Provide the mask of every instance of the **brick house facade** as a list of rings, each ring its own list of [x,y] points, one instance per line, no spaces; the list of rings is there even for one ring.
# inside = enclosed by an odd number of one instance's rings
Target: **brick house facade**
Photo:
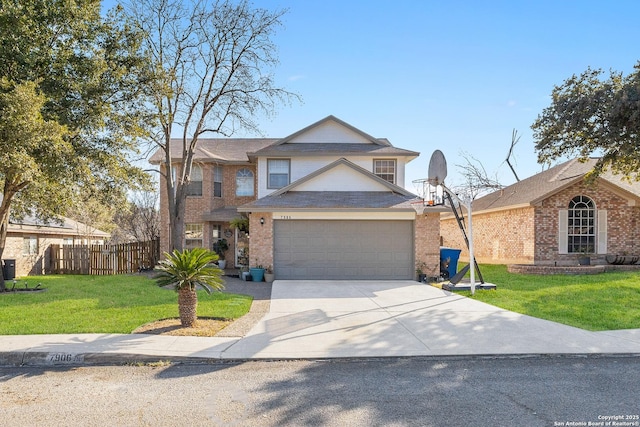
[[[15,260],[15,277],[45,274],[52,272],[51,261],[51,245],[78,244],[101,244],[109,239],[109,234],[64,217],[62,223],[53,223],[46,224],[34,218],[29,217],[19,221],[10,221],[4,250],[2,256],[3,260]]]
[[[636,244],[640,236],[640,185],[628,182],[607,172],[592,184],[585,183],[584,177],[594,164],[595,158],[585,164],[574,160],[569,161],[477,200],[473,203],[474,254],[478,262],[504,264],[575,265],[579,256],[583,255],[579,246],[570,244],[581,239],[588,243],[588,253],[592,263],[605,263],[606,254],[640,254]],[[468,255],[455,219],[452,215],[442,214],[441,224],[444,245],[463,249],[462,256]],[[573,234],[572,222],[580,219],[571,217],[571,202],[577,198],[590,202],[593,208],[583,211],[593,216],[582,220],[587,226],[580,227],[579,234]]]
[[[274,266],[277,278],[354,278],[371,277],[413,279],[417,265],[427,264],[427,274],[439,272],[439,246],[440,224],[437,208],[418,216],[410,203],[417,197],[403,188],[405,164],[420,154],[415,152],[394,147],[385,139],[375,138],[334,117],[330,116],[282,139],[201,139],[193,161],[202,171],[202,195],[187,197],[185,224],[199,230],[198,244],[211,250],[219,229],[230,245],[226,260],[234,258],[241,248],[235,246],[237,238],[228,221],[245,214],[249,219],[250,238],[238,243],[249,247],[249,266]],[[236,197],[236,174],[242,169],[251,170],[255,179],[253,196]],[[169,248],[169,224],[165,183],[161,181],[161,248]],[[214,167],[222,174],[222,197],[214,196]],[[150,161],[156,164],[162,163],[162,155],[158,151]],[[177,143],[172,157],[178,165],[180,155]],[[227,268],[240,265],[227,262]]]

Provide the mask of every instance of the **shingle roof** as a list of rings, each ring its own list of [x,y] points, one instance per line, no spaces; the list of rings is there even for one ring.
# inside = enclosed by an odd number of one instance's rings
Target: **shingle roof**
[[[10,219],[8,232],[25,232],[29,231],[41,234],[81,235],[89,235],[92,237],[99,237],[108,238],[110,234],[101,230],[92,227],[69,218],[63,217],[46,221],[41,220],[33,216],[28,215],[20,219]]]
[[[532,205],[583,179],[586,173],[593,169],[597,159],[589,159],[585,162],[581,162],[577,159],[573,159],[506,187],[473,201],[473,208],[475,212],[492,209],[508,208],[513,206]],[[621,176],[606,172],[599,179],[606,181],[640,198],[640,184],[627,182]]]
[[[237,209],[237,207],[223,207],[207,212],[203,213],[202,218],[203,221],[228,222],[235,218],[239,216]]]
[[[197,147],[194,154],[194,160],[200,162],[248,162],[249,160],[247,153],[256,151],[264,148],[280,140],[273,138],[204,138],[199,140]],[[172,139],[171,153],[172,158],[178,160],[182,158],[182,139]],[[164,157],[164,150],[158,149],[149,160],[150,163],[155,164],[161,163]]]
[[[364,155],[417,157],[420,153],[414,151],[393,147],[386,138],[375,138],[333,116],[327,117],[284,138],[200,138],[194,156],[194,161],[205,162],[247,162],[256,155],[265,156],[326,155]],[[327,122],[335,122],[356,133],[372,143],[294,143],[288,142],[306,132]],[[182,159],[182,139],[172,139],[171,154],[172,158],[178,160]],[[159,149],[151,157],[149,161],[153,164],[160,164],[165,156],[163,150]]]
[[[408,202],[415,200],[415,196],[402,195],[397,193],[387,192],[343,191],[326,191],[322,192],[310,191],[292,191],[281,194],[269,195],[242,206],[237,209],[245,212],[257,210],[282,209],[384,209],[392,208],[403,209],[412,209]]]
[[[420,154],[417,152],[385,145],[350,143],[286,143],[268,146],[255,152],[249,153],[249,157],[260,156],[284,156],[317,154],[326,155],[347,155],[408,156],[415,157]]]

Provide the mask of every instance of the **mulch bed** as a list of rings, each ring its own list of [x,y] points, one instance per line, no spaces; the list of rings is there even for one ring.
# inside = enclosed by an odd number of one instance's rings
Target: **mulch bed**
[[[132,333],[137,334],[151,334],[177,336],[188,336],[211,337],[216,336],[217,333],[233,322],[233,320],[205,318],[198,318],[194,327],[186,328],[182,327],[179,317],[178,318],[165,319],[148,323],[135,329]]]

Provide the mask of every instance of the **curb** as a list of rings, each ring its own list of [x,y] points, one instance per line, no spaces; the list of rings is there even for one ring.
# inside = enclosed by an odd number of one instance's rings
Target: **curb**
[[[26,352],[0,352],[0,367],[57,367],[101,366],[144,365],[195,364],[236,364],[250,362],[278,362],[289,361],[332,362],[348,362],[394,360],[420,360],[431,361],[474,360],[508,360],[545,359],[591,359],[614,358],[640,358],[640,353],[545,353],[499,354],[434,355],[351,357],[328,357],[306,358],[301,357],[281,358],[242,358],[234,359],[179,356],[166,356],[118,353],[76,353]]]

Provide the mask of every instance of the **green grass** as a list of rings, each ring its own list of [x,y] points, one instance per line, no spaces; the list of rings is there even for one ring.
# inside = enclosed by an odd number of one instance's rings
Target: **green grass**
[[[498,290],[477,290],[473,297],[469,292],[462,293],[472,298],[512,311],[593,331],[640,328],[640,272],[611,272],[593,275],[532,275],[508,273],[505,265],[480,265],[481,272],[486,282],[495,284]]]
[[[134,275],[98,276],[53,275],[23,278],[19,279],[16,287],[24,287],[24,281],[32,288],[41,283],[46,292],[36,292],[0,293],[0,335],[33,334],[93,333],[129,333],[139,326],[156,320],[178,317],[177,293],[173,291],[159,288],[152,279]],[[250,296],[216,292],[210,295],[203,291],[198,291],[198,316],[234,319],[242,316],[249,310],[252,300]],[[9,281],[5,284],[10,288],[14,285]]]

